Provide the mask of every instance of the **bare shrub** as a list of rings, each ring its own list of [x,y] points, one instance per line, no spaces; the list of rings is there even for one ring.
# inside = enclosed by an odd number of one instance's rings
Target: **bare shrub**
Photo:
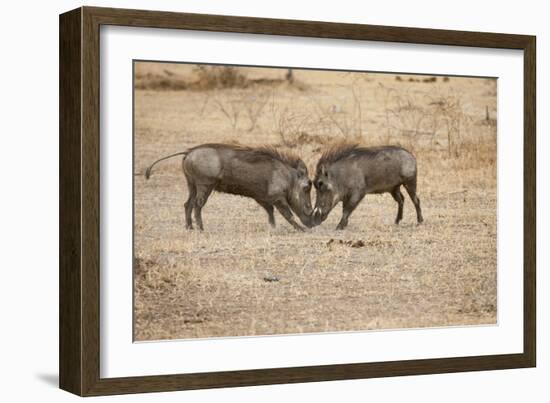
[[[241,101],[247,118],[249,122],[249,126],[248,131],[252,131],[256,128],[263,111],[269,100],[271,94],[263,92],[265,93],[259,93],[256,95],[251,95],[243,97],[242,101]]]
[[[215,97],[213,101],[214,104],[218,109],[226,118],[230,124],[233,131],[235,131],[241,114],[242,110],[239,100],[235,100],[233,99],[227,100],[224,98],[219,97]]]
[[[195,67],[194,71],[198,78],[192,85],[193,89],[202,90],[220,89],[229,88],[246,88],[250,85],[250,81],[240,72],[238,68],[231,66],[213,66],[199,65]]]
[[[229,66],[216,66],[198,65],[192,70],[197,78],[193,81],[164,68],[163,72],[153,73],[149,72],[145,74],[136,73],[135,78],[135,88],[143,90],[154,90],[159,91],[174,90],[192,90],[201,91],[231,88],[248,88],[253,82],[244,76],[237,67]]]
[[[310,113],[301,113],[295,112],[286,107],[278,111],[270,113],[274,117],[276,131],[281,141],[281,144],[287,147],[292,148],[309,144],[320,145],[329,142],[330,136],[322,135],[328,132],[325,122],[318,119]]]
[[[274,94],[269,104],[269,113],[272,118],[274,130],[280,138],[283,145],[291,147],[306,144],[326,144],[335,136],[351,141],[362,141],[362,106],[356,89],[353,85],[349,87],[350,96],[344,101],[330,97],[324,98],[318,94],[309,95],[304,98],[308,104],[298,111],[287,106],[281,106]]]
[[[381,85],[384,103],[386,142],[389,143],[400,142],[412,151],[418,148],[421,143],[426,142],[433,145],[436,131],[435,127],[436,123],[433,118],[420,103],[409,94],[405,94],[392,88]]]
[[[236,131],[240,121],[245,121],[247,125],[246,131],[250,132],[257,128],[258,123],[269,100],[270,94],[266,92],[262,93],[258,93],[254,95],[247,93],[240,95],[229,97],[216,94],[213,98],[212,102],[216,107],[228,121],[233,131]],[[210,99],[208,98],[205,103]]]
[[[155,90],[159,91],[174,90],[184,90],[189,88],[188,83],[180,77],[174,76],[174,74],[168,70],[164,70],[163,74],[155,74],[151,73],[141,74],[136,74],[134,84],[135,89],[144,90]]]
[[[135,89],[157,91],[177,91],[181,90],[198,91],[208,91],[230,89],[248,89],[266,87],[276,88],[281,86],[286,89],[297,90],[302,92],[308,90],[310,86],[295,78],[292,69],[287,69],[285,75],[281,77],[263,77],[251,78],[244,74],[245,68],[232,66],[194,65],[191,70],[186,72],[178,69],[173,70],[169,68],[141,70],[136,71],[134,84]]]
[[[352,141],[360,141],[362,137],[362,110],[360,100],[354,85],[350,85],[349,88],[351,102],[343,106],[332,103],[328,105],[324,105],[317,99],[312,99],[316,107],[316,113],[320,122],[324,122],[328,121],[332,129],[336,129],[344,139]]]
[[[479,130],[471,116],[465,113],[460,94],[449,93],[437,94],[422,92],[413,93],[398,91],[393,88],[380,85],[383,93],[385,116],[385,125],[386,139],[388,143],[397,142],[401,143],[412,151],[420,149],[433,149],[446,150],[448,157],[459,157],[461,153],[474,150],[469,146],[474,143],[493,142],[491,131],[490,127],[485,131]],[[491,120],[486,118],[482,123],[490,126]]]

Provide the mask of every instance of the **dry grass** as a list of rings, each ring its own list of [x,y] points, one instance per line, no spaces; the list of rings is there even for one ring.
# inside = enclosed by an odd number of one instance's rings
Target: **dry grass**
[[[266,78],[264,77],[252,78],[242,73],[242,69],[231,66],[224,66],[173,64],[138,62],[136,66],[134,87],[139,90],[170,91],[188,90],[193,91],[205,91],[229,89],[246,89],[254,87],[281,85],[286,83],[301,91],[306,88],[303,84],[293,79],[289,81],[286,76]]]
[[[265,212],[250,199],[214,193],[203,210],[204,232],[184,230],[183,204],[188,193],[178,158],[160,165],[148,182],[142,175],[135,176],[135,338],[141,340],[272,334],[480,324],[496,323],[496,83],[492,80],[453,77],[449,80],[418,76],[342,73],[293,70],[294,83],[284,83],[285,69],[237,69],[235,74],[264,83],[258,86],[173,91],[137,89],[135,100],[135,171],[140,175],[154,159],[201,143],[234,141],[254,145],[268,143],[300,153],[312,171],[321,149],[332,142],[347,139],[369,144],[398,143],[413,149],[419,163],[419,191],[426,223],[417,227],[412,203],[407,197],[404,220],[399,226],[393,224],[397,207],[390,195],[368,195],[353,214],[345,232],[334,231],[341,211],[337,207],[322,226],[298,234],[277,214],[277,227],[270,230]],[[154,75],[167,69],[184,82],[195,82],[198,73],[191,65],[136,64],[136,74]]]

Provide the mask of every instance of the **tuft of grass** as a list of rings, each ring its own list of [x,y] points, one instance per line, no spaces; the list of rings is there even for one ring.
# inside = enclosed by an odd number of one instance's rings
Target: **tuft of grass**
[[[194,81],[193,85],[194,89],[201,90],[206,90],[232,88],[246,88],[250,85],[250,81],[242,74],[238,68],[230,66],[217,66],[197,65],[195,68],[195,72],[198,78]]]

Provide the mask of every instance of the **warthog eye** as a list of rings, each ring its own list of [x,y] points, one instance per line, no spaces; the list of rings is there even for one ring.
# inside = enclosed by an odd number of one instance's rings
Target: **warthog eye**
[[[320,181],[315,182],[315,188],[317,189],[321,189],[321,188],[323,184],[323,182],[319,180]]]

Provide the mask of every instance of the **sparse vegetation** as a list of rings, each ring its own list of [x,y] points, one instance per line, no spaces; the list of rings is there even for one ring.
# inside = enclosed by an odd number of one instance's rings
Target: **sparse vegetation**
[[[292,83],[286,82],[287,69],[239,69],[235,82],[250,81],[248,86],[189,88],[198,76],[192,65],[150,64],[136,64],[135,173],[140,175],[149,163],[164,155],[206,142],[237,142],[250,145],[269,144],[300,153],[312,172],[322,147],[343,139],[370,145],[399,144],[413,151],[418,161],[418,190],[426,223],[417,227],[413,204],[406,200],[403,223],[395,227],[396,202],[388,195],[368,195],[355,212],[345,232],[334,231],[340,215],[337,208],[322,225],[299,235],[276,214],[277,228],[269,228],[264,211],[253,200],[222,194],[212,195],[203,211],[205,232],[185,231],[184,206],[187,189],[178,159],[166,162],[147,183],[142,175],[135,176],[135,337],[141,340],[359,330],[496,323],[496,80],[453,77],[426,81],[424,76],[391,75],[306,71],[293,68]],[[181,88],[175,91],[138,85],[140,77],[166,77],[169,70],[171,82],[181,80]]]
[[[195,89],[202,90],[206,90],[230,88],[246,88],[251,82],[242,74],[238,68],[230,66],[217,66],[197,65],[194,69],[198,77],[196,81],[194,81],[195,85]]]
[[[286,74],[276,78],[249,78],[242,72],[243,68],[231,66],[194,65],[176,64],[171,65],[170,68],[161,68],[162,63],[157,63],[157,68],[148,69],[149,71],[138,70],[135,75],[134,88],[141,90],[164,91],[179,91],[183,90],[196,91],[205,91],[231,89],[247,89],[251,87],[268,86],[276,86],[287,83],[287,86],[302,91],[307,87],[301,82],[294,80],[293,75]],[[183,75],[173,70],[188,70],[192,69],[192,73]],[[156,63],[140,63],[141,65],[146,64],[153,65]]]

